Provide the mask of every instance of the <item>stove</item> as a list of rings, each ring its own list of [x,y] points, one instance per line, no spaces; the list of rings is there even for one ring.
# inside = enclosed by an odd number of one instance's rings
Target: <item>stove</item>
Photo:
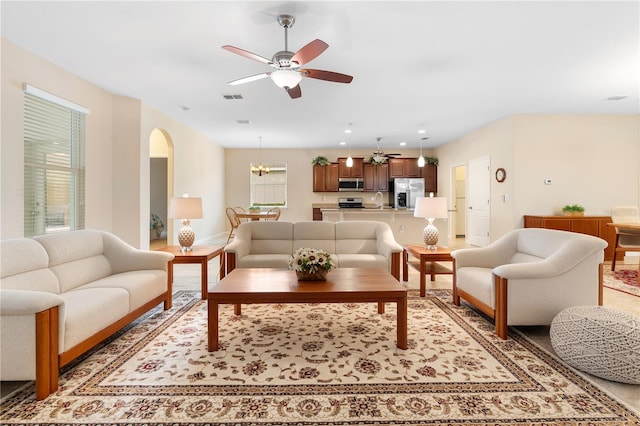
[[[339,208],[364,208],[363,203],[363,199],[359,197],[340,197],[342,198],[338,198],[338,204]]]

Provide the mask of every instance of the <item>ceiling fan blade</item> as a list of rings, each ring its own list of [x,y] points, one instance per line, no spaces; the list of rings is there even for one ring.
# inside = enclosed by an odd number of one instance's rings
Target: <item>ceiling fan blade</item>
[[[353,79],[353,77],[349,75],[328,71],[312,69],[301,69],[300,71],[303,76],[310,78],[318,79],[327,81],[345,83],[350,83]]]
[[[321,40],[315,39],[297,51],[291,59],[291,62],[296,62],[299,67],[313,60],[328,48],[328,44]]]
[[[287,91],[289,95],[292,99],[300,98],[302,94],[301,91],[300,85],[299,84],[294,87],[289,89],[287,89]]]
[[[268,77],[271,73],[272,72],[266,72],[264,73],[258,74],[246,77],[228,82],[229,85],[237,85],[246,83],[254,81]]]
[[[250,59],[270,65],[273,65],[273,62],[269,59],[265,58],[261,56],[245,50],[233,46],[225,45],[221,47],[228,51]]]

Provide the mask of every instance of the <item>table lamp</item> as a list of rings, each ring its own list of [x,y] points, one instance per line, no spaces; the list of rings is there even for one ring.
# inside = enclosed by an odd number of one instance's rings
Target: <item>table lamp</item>
[[[183,252],[191,251],[195,238],[195,233],[190,225],[191,219],[203,218],[202,207],[202,198],[190,197],[186,194],[182,197],[173,197],[170,202],[168,216],[173,219],[181,219],[183,225],[178,234],[178,240]]]
[[[423,237],[425,245],[428,249],[436,249],[439,236],[438,229],[433,225],[433,221],[437,218],[448,218],[448,211],[445,197],[433,197],[433,193],[431,193],[430,197],[417,197],[414,213],[414,217],[421,217],[427,219],[428,223],[423,232]]]

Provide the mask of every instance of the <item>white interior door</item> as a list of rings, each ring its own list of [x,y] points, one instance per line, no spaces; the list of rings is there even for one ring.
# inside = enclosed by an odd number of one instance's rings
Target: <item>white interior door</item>
[[[467,179],[467,215],[466,242],[471,245],[483,247],[488,245],[490,241],[490,159],[488,156],[469,161]]]

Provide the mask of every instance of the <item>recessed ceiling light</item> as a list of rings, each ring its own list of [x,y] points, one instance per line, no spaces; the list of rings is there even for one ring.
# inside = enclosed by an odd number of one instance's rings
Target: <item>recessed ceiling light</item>
[[[422,134],[426,133],[426,130],[425,129],[421,129],[417,132],[420,134]]]
[[[346,142],[343,141],[338,144],[342,145],[346,145]]]
[[[402,146],[406,146],[406,142],[400,142],[400,144],[398,145]]]
[[[349,134],[353,131],[351,129],[347,129],[343,131],[345,132],[343,133]]]
[[[606,100],[611,101],[617,101],[622,100],[628,98],[628,96],[613,96],[606,98]]]

